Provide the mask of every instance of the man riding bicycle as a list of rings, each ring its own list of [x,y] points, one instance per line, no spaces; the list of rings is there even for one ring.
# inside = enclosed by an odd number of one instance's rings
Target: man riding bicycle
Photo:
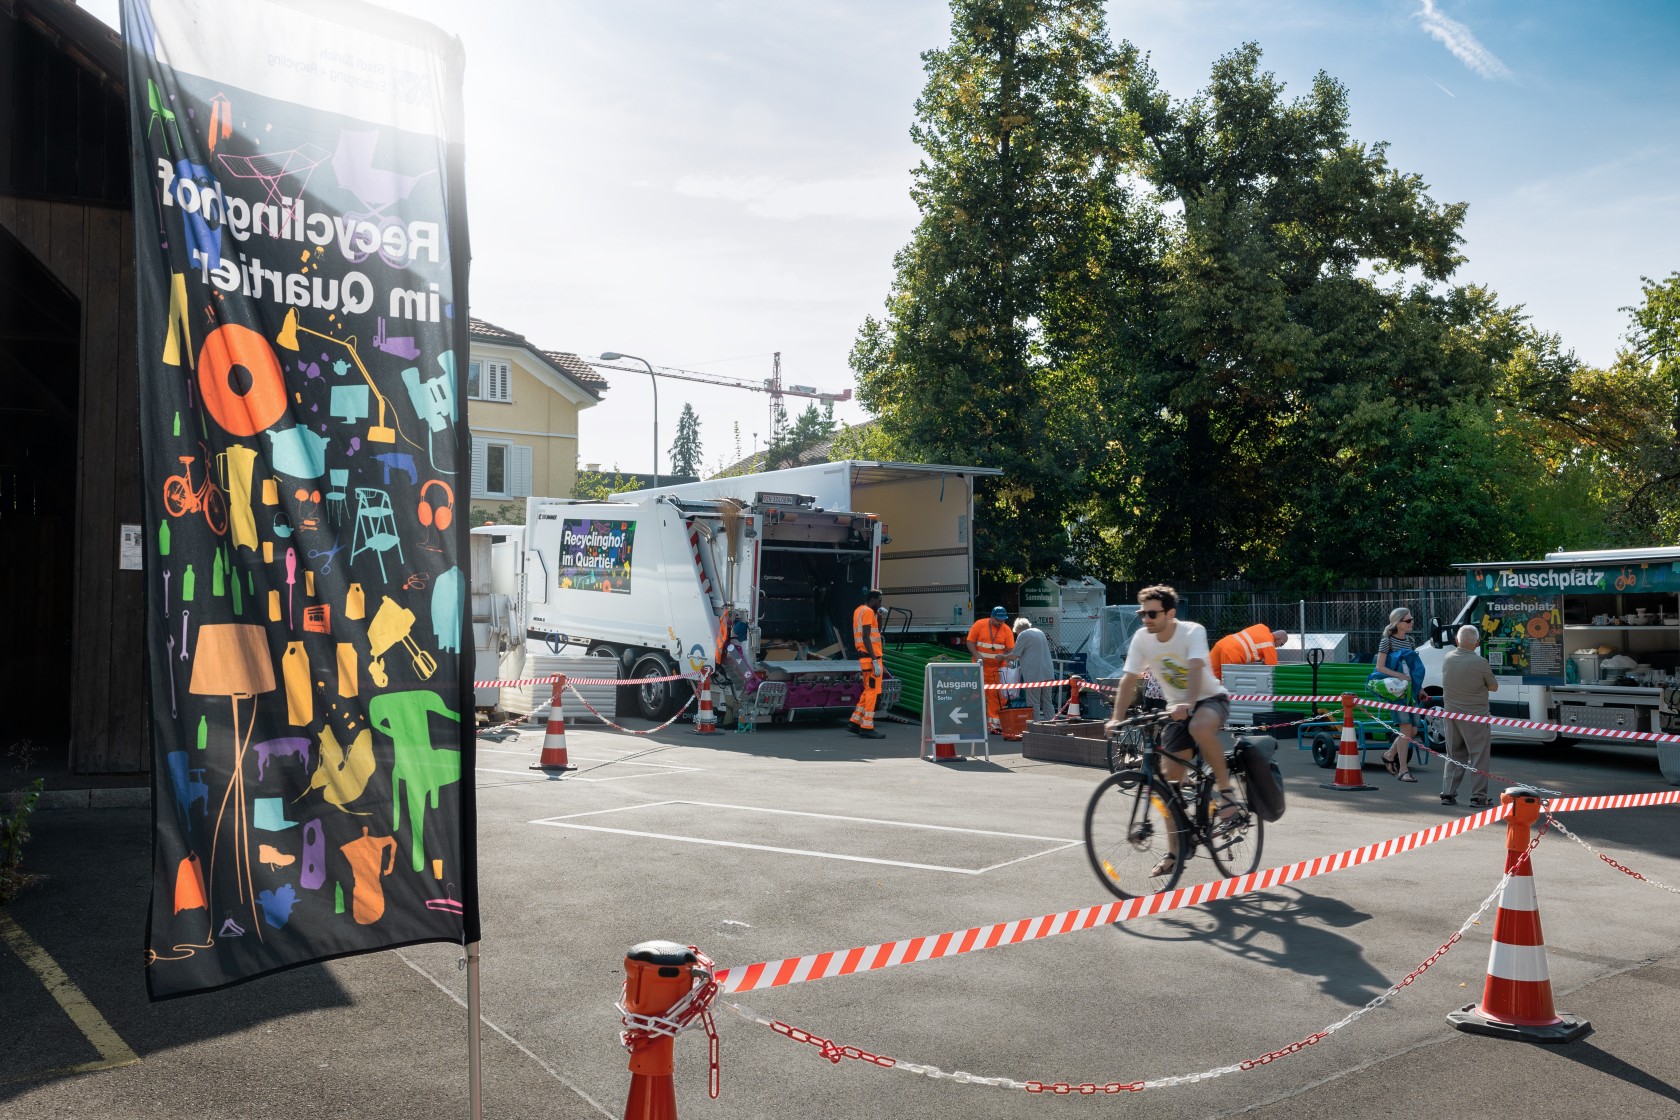
[[[1198,623],[1177,620],[1177,594],[1171,586],[1159,585],[1143,589],[1137,595],[1144,632],[1135,634],[1129,644],[1111,718],[1104,725],[1112,735],[1131,705],[1141,675],[1147,670],[1164,692],[1169,720],[1161,735],[1161,769],[1168,782],[1180,782],[1186,774],[1189,749],[1192,741],[1214,777],[1219,792],[1218,821],[1236,820],[1245,810],[1231,780],[1219,734],[1229,714],[1229,693],[1208,669],[1209,649],[1205,628]],[[1178,859],[1174,849],[1162,863]],[[1171,870],[1170,864],[1156,873]]]

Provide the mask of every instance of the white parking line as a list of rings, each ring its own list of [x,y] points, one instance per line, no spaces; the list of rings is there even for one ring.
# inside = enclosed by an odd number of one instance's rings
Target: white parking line
[[[966,875],[977,875],[1077,846],[1078,840],[957,827],[718,803],[668,800],[591,811],[533,820],[526,823],[628,836],[835,860]],[[674,805],[684,805],[786,815],[851,823],[876,824],[893,827],[1049,842],[1057,846],[978,869],[953,867],[847,854],[836,852],[800,849],[577,823],[577,818],[636,809],[648,809]]]

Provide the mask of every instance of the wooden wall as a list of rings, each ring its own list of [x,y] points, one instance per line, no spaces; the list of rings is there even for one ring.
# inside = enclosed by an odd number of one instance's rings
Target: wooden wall
[[[126,208],[0,196],[0,223],[81,303],[80,391],[71,678],[61,700],[70,725],[70,767],[76,773],[125,773],[149,770],[144,647],[145,591],[143,571],[118,571],[119,525],[142,522],[139,464],[138,402],[132,220]],[[56,696],[41,702],[60,704]]]

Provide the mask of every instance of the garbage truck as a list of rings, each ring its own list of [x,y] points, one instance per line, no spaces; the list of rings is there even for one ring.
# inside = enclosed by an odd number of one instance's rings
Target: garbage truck
[[[851,638],[851,614],[871,586],[885,594],[883,635],[927,641],[966,631],[974,620],[973,508],[975,478],[1000,472],[991,468],[849,460],[615,494],[602,501],[534,497],[527,500],[526,525],[477,528],[509,562],[493,566],[490,590],[510,621],[488,629],[501,678],[519,677],[527,639],[603,659],[603,673],[638,682],[621,691],[619,709],[658,723],[676,714],[695,693],[690,679],[711,666],[713,703],[721,725],[845,717],[861,692],[861,670]],[[896,702],[900,682],[889,677],[883,684],[882,711]],[[739,623],[745,635],[727,650]]]

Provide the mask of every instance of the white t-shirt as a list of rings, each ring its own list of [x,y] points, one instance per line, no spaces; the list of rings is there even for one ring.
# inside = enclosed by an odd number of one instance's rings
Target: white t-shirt
[[[1209,648],[1205,627],[1195,622],[1177,621],[1171,637],[1163,641],[1140,629],[1130,641],[1123,669],[1126,674],[1141,674],[1146,668],[1159,684],[1168,704],[1193,703],[1199,700],[1228,694],[1221,682],[1208,670]],[[1202,662],[1201,682],[1191,682],[1189,672],[1190,661]]]

